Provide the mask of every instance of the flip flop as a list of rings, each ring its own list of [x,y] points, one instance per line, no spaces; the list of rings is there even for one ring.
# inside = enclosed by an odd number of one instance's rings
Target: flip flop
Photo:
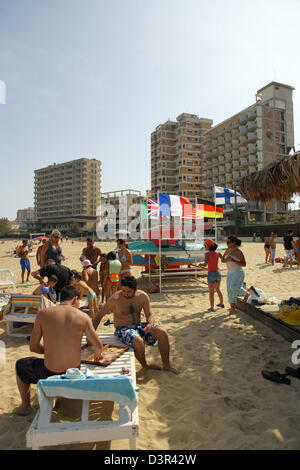
[[[108,325],[112,324],[114,323],[109,320],[107,320],[104,324],[104,326],[110,326]]]
[[[270,371],[262,370],[262,375],[264,378],[277,383],[290,385],[291,382],[290,379],[286,378],[286,375],[288,374],[283,374],[279,373],[276,369],[275,371]]]
[[[297,369],[289,367],[285,367],[287,368],[285,369],[287,374],[295,378],[300,379],[300,368]]]

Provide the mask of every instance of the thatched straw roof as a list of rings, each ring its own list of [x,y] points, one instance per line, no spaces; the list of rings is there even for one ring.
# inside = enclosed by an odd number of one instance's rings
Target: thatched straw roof
[[[300,152],[297,152],[293,155],[284,157],[281,161],[269,165],[263,169],[241,179],[239,192],[249,201],[263,202],[271,200],[284,201],[290,200],[295,193],[300,193]]]

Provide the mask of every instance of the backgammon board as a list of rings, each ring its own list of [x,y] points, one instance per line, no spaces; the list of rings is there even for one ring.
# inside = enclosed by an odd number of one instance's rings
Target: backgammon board
[[[102,353],[103,358],[99,362],[95,360],[95,352],[92,346],[88,346],[86,345],[82,347],[81,359],[81,363],[86,364],[91,364],[100,366],[105,367],[109,365],[126,351],[128,350],[128,346],[122,346],[110,344],[106,344],[103,348]]]

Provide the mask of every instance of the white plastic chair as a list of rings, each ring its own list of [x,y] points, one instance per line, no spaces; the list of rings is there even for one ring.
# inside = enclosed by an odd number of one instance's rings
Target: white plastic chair
[[[0,269],[0,289],[2,290],[5,288],[13,287],[14,292],[16,293],[16,286],[14,280],[14,274],[8,269]]]

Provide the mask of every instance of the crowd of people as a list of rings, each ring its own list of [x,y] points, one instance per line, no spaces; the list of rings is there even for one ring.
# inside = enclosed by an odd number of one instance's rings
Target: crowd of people
[[[21,416],[31,413],[30,396],[30,385],[41,379],[64,372],[67,368],[76,367],[80,368],[80,351],[82,334],[86,335],[88,344],[93,346],[97,357],[101,359],[102,344],[97,335],[96,331],[103,317],[112,313],[116,336],[125,344],[133,347],[137,359],[144,368],[160,370],[160,366],[148,362],[145,355],[145,345],[158,345],[164,370],[179,373],[170,362],[170,347],[167,331],[155,323],[151,309],[149,295],[138,289],[136,279],[132,275],[132,255],[125,240],[117,239],[117,249],[106,254],[102,253],[91,238],[87,238],[85,247],[80,256],[82,267],[81,272],[63,265],[64,257],[60,242],[61,234],[56,230],[51,233],[49,239],[44,239],[36,257],[39,269],[31,273],[29,256],[28,241],[24,240],[16,252],[20,258],[23,283],[26,269],[28,282],[30,274],[41,283],[32,293],[44,295],[53,302],[53,306],[38,313],[30,340],[30,351],[45,355],[43,360],[33,357],[18,360],[16,366],[17,383],[21,398],[21,405],[14,411]],[[227,248],[223,254],[217,251],[218,245],[211,238],[204,242],[206,250],[203,266],[207,267],[207,279],[209,291],[209,312],[215,312],[214,294],[217,293],[219,303],[215,306],[225,308],[221,285],[220,263],[226,264],[227,272],[226,280],[228,301],[230,305],[229,314],[237,313],[237,298],[241,296],[246,300],[248,296],[245,281],[246,260],[241,249],[241,240],[234,235],[227,236]],[[284,266],[293,265],[296,256],[298,267],[300,264],[300,235],[295,243],[293,233],[290,229],[283,241],[285,251]],[[277,233],[271,233],[264,239],[265,262],[275,265]],[[90,317],[78,309],[80,298],[87,296]],[[145,316],[145,322],[141,321],[142,311]]]

